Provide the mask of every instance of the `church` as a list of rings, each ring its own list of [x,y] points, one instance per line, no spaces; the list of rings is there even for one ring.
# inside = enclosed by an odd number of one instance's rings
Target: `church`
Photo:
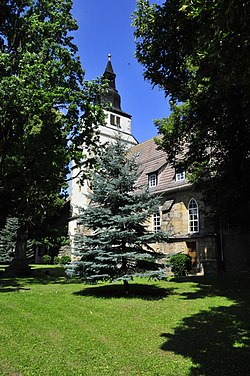
[[[136,160],[140,168],[140,176],[138,180],[138,186],[148,186],[149,191],[160,197],[160,206],[148,221],[147,225],[149,230],[156,232],[160,230],[166,232],[167,238],[160,243],[153,244],[154,249],[167,254],[185,253],[190,255],[192,260],[192,274],[216,274],[222,270],[230,272],[244,270],[250,262],[248,252],[243,253],[239,263],[239,258],[235,255],[234,248],[238,242],[238,237],[214,224],[209,214],[209,208],[205,206],[200,193],[194,191],[191,183],[187,180],[185,171],[176,171],[166,162],[166,152],[157,148],[154,137],[140,144],[133,136],[131,126],[132,116],[121,109],[121,97],[116,87],[116,75],[113,69],[110,54],[103,76],[109,83],[108,94],[104,99],[112,104],[110,110],[105,110],[106,116],[106,125],[99,126],[100,136],[100,143],[111,142],[118,136],[128,145],[128,157],[136,156]],[[72,179],[70,191],[71,218],[69,222],[69,234],[72,247],[74,243],[74,236],[79,230],[77,220],[80,208],[86,208],[88,204],[86,194],[91,190],[87,181],[82,185],[78,185],[77,179]],[[78,173],[75,168],[74,174]]]

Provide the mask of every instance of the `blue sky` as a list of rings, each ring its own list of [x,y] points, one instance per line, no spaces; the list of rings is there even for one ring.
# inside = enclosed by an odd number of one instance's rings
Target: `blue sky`
[[[106,66],[109,52],[112,55],[111,62],[116,75],[116,86],[121,96],[121,106],[124,111],[132,115],[132,132],[136,139],[141,142],[153,137],[157,134],[157,130],[153,123],[153,119],[165,117],[169,115],[169,109],[168,102],[164,97],[164,93],[155,87],[153,90],[151,84],[143,80],[143,68],[137,61],[134,56],[135,48],[131,16],[132,13],[136,7],[136,0],[74,0],[73,14],[78,23],[79,29],[74,35],[75,43],[79,49],[79,53],[83,67],[86,71],[86,79],[91,80],[102,75]]]

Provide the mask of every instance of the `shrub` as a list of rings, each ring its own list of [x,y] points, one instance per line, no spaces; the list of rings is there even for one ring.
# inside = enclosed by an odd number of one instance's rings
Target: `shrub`
[[[55,256],[53,262],[53,264],[57,265],[60,264],[60,257],[59,256]]]
[[[185,254],[176,254],[170,258],[170,262],[171,270],[173,273],[175,277],[185,276],[191,269],[191,258],[189,255]]]
[[[43,265],[44,264],[50,264],[51,262],[51,256],[46,254],[47,255],[42,256]]]
[[[65,265],[71,262],[71,257],[66,255],[64,257],[63,255],[60,259],[60,263],[61,265]]]

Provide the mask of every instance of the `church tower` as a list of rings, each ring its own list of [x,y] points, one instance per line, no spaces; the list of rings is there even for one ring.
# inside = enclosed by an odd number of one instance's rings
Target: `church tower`
[[[108,82],[108,86],[109,85],[107,94],[100,98],[100,103],[110,103],[111,107],[109,111],[105,111],[107,117],[105,126],[100,126],[100,139],[101,143],[114,140],[118,133],[124,142],[125,142],[132,146],[138,143],[131,133],[131,115],[121,110],[121,98],[119,93],[116,88],[116,75],[114,72],[111,62],[111,56],[109,53],[108,57],[108,61],[103,76]]]
[[[108,142],[112,142],[119,136],[128,146],[130,148],[138,143],[131,133],[131,120],[132,116],[121,109],[121,98],[116,86],[116,75],[114,72],[111,62],[111,55],[108,55],[108,61],[103,76],[108,82],[108,88],[107,92],[103,97],[99,98],[99,103],[110,103],[110,109],[104,111],[106,115],[106,124],[97,126],[100,133],[100,144]],[[86,196],[90,190],[89,185],[87,181],[82,185],[79,184],[77,178],[74,179],[74,176],[77,176],[79,171],[74,168],[70,188],[70,203],[72,215],[69,224],[69,233],[71,244],[73,247],[74,239],[74,235],[79,231],[77,227],[77,219],[81,208],[86,208],[88,205],[88,200]]]

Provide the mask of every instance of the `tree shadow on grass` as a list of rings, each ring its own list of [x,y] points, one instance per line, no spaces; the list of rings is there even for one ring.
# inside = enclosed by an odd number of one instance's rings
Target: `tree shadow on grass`
[[[26,291],[30,290],[30,288],[16,287],[0,287],[0,293],[18,292],[22,291]]]
[[[0,278],[0,293],[15,292],[19,292],[23,290],[31,290],[28,288],[22,287],[22,284],[19,282],[13,279],[5,279],[1,280]]]
[[[130,283],[129,286],[129,293],[126,293],[123,284],[114,284],[88,287],[80,291],[75,292],[74,294],[80,296],[93,296],[99,298],[107,298],[105,299],[114,298],[139,298],[145,300],[160,300],[165,298],[172,294],[174,289],[165,288],[159,287],[155,285],[141,284],[135,284]]]
[[[226,278],[221,280],[215,279],[211,280],[201,279],[199,286],[200,288],[197,292],[181,294],[184,299],[201,299],[208,296],[224,296],[230,299],[232,305],[228,307],[222,306],[210,309],[206,311],[203,310],[196,314],[186,318],[182,322],[175,330],[174,334],[162,333],[161,336],[167,340],[160,348],[165,351],[171,351],[175,353],[191,359],[194,365],[190,370],[190,375],[209,376],[227,376],[250,375],[250,302],[249,279],[232,279]]]
[[[83,282],[79,279],[67,279],[64,268],[57,266],[59,267],[47,268],[41,268],[37,267],[31,270],[31,274],[26,277],[7,276],[3,271],[0,275],[0,292],[13,292],[23,290],[28,290],[27,285],[38,284],[46,285],[49,284],[65,284],[69,283],[74,284],[72,283],[78,284]]]

